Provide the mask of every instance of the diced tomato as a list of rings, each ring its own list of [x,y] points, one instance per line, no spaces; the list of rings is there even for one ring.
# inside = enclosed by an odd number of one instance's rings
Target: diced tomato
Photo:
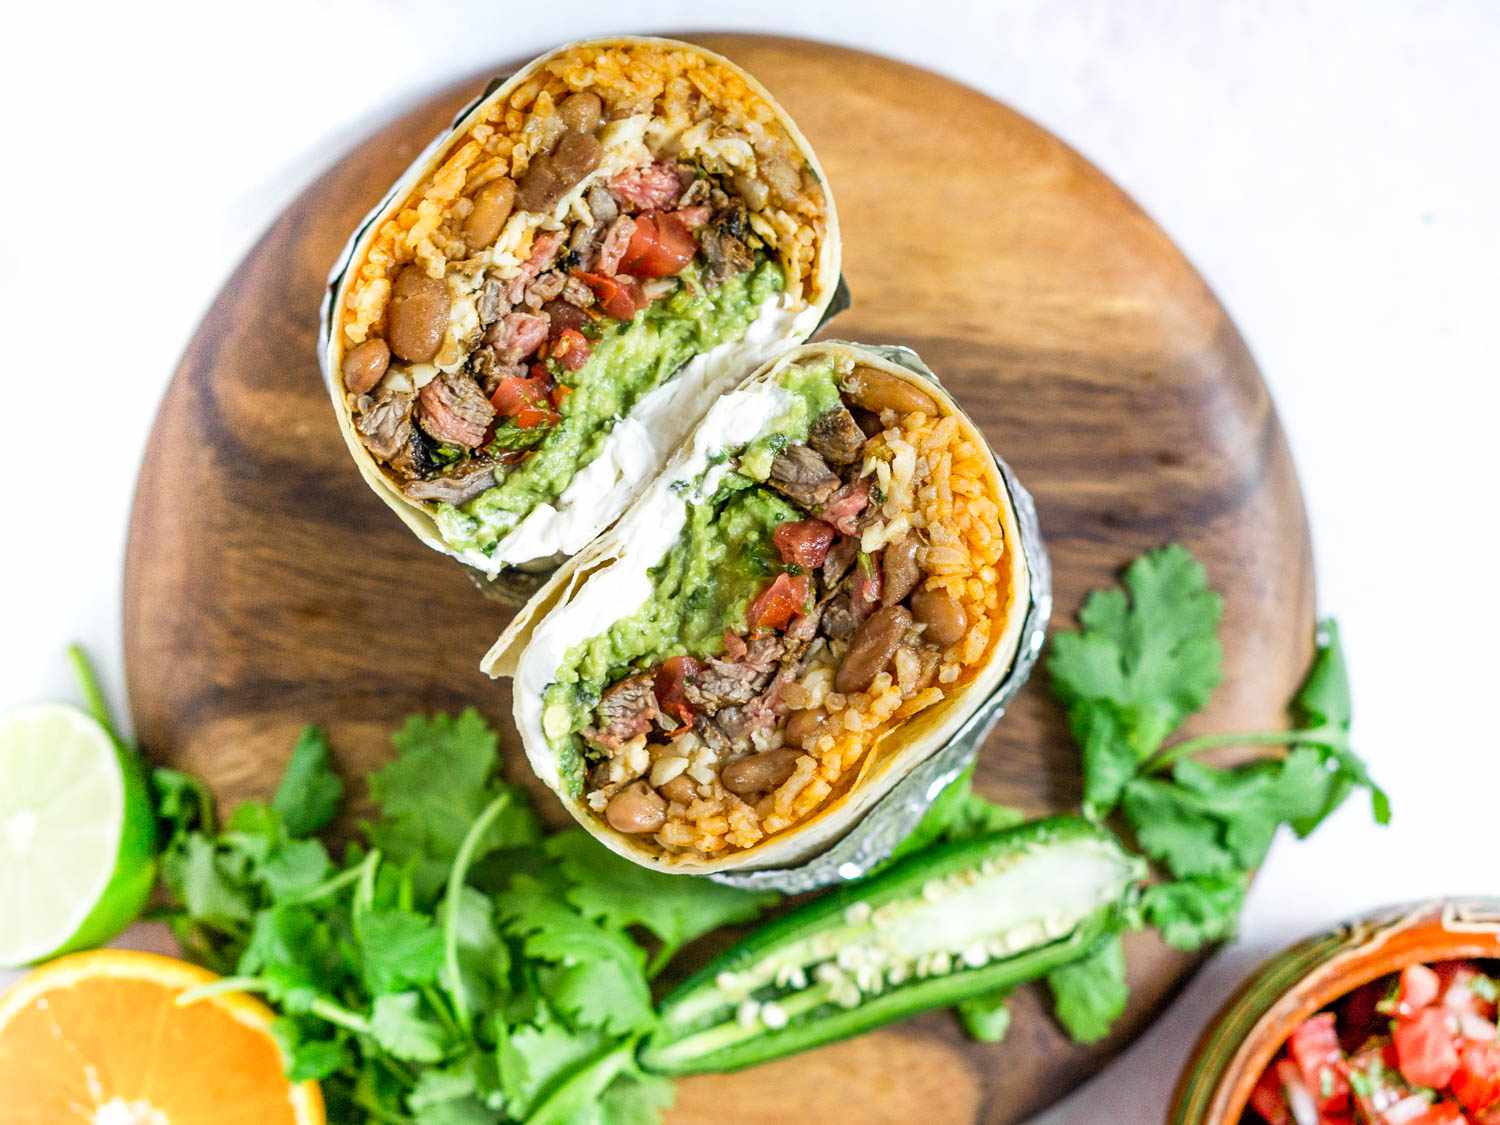
[[[811,519],[800,521],[791,521],[778,525],[773,533],[773,540],[784,563],[797,565],[808,571],[822,567],[836,535],[835,528],[821,520]]]
[[[1442,1006],[1457,1014],[1470,1012],[1486,1019],[1493,1019],[1496,1014],[1496,1005],[1478,992],[1483,975],[1474,963],[1467,961],[1448,961],[1434,964],[1432,968],[1440,983]]]
[[[618,278],[589,273],[579,272],[577,276],[587,284],[595,296],[599,306],[606,315],[619,320],[629,320],[648,303],[638,284],[633,281],[623,281]]]
[[[563,405],[570,395],[574,394],[574,388],[570,387],[565,384],[558,384],[553,387],[550,395],[550,399],[554,408],[560,411]]]
[[[501,379],[490,399],[492,404],[500,414],[513,420],[519,428],[528,429],[536,426],[554,424],[558,418],[550,403],[548,386],[544,380],[534,375],[530,377],[508,376]]]
[[[558,336],[556,342],[552,345],[551,354],[569,371],[578,371],[587,360],[591,351],[591,343],[581,332],[573,328],[565,328]]]
[[[1411,1017],[1419,1010],[1432,1004],[1438,999],[1441,983],[1437,973],[1427,965],[1411,965],[1402,971],[1399,982],[1396,1011],[1399,1016]]]
[[[793,576],[784,573],[777,576],[750,606],[747,616],[750,627],[754,629],[783,629],[791,619],[805,609],[810,590],[810,578],[806,575]]]
[[[1269,1125],[1291,1125],[1291,1118],[1281,1080],[1278,1076],[1276,1066],[1272,1065],[1265,1069],[1251,1094],[1249,1102],[1251,1108]]]
[[[653,278],[675,276],[692,260],[698,250],[696,240],[683,219],[670,212],[647,212],[636,216],[636,227],[619,265],[622,272],[636,277]]]
[[[1305,1083],[1297,1065],[1289,1059],[1284,1058],[1275,1065],[1276,1077],[1282,1089],[1290,1117],[1297,1125],[1318,1120],[1318,1113],[1315,1099]]]
[[[1500,1101],[1500,1044],[1493,1042],[1466,1041],[1459,1047],[1459,1065],[1451,1080],[1451,1091],[1468,1111],[1477,1111],[1489,1108]]]
[[[1393,1032],[1400,1072],[1411,1084],[1441,1089],[1447,1085],[1457,1068],[1459,1060],[1450,1023],[1450,1014],[1438,1007],[1429,1007],[1421,1010],[1410,1019],[1397,1019]]]
[[[679,655],[667,659],[657,670],[654,683],[654,691],[661,710],[679,719],[684,725],[683,730],[692,725],[695,715],[686,697],[685,688],[687,680],[697,672],[700,666],[697,660],[689,656]]]
[[[862,618],[870,615],[879,604],[882,594],[881,567],[871,556],[861,553],[858,558],[851,580],[850,591],[852,606],[857,615]]]
[[[1339,1112],[1348,1105],[1350,1088],[1343,1068],[1344,1054],[1338,1040],[1334,1012],[1322,1012],[1304,1021],[1292,1034],[1288,1043],[1288,1054],[1297,1065],[1309,1090],[1313,1092],[1321,1112]]]
[[[1459,1106],[1452,1102],[1446,1101],[1432,1106],[1415,1116],[1402,1119],[1406,1125],[1467,1125],[1467,1121]]]

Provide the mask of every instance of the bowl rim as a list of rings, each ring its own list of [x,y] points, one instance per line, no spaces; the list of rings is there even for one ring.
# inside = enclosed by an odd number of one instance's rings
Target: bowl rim
[[[1180,1077],[1168,1118],[1169,1125],[1226,1125],[1238,1121],[1261,1074],[1298,1023],[1363,985],[1416,963],[1467,958],[1500,958],[1500,896],[1455,896],[1420,900],[1383,907],[1291,945],[1265,962],[1240,985],[1205,1029]]]

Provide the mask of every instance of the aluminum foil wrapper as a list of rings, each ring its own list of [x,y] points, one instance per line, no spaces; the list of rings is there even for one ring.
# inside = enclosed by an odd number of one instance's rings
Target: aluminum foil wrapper
[[[428,144],[391,188],[357,225],[336,259],[330,273],[320,306],[318,342],[319,366],[325,380],[332,382],[336,375],[328,369],[328,347],[336,310],[337,291],[351,264],[357,243],[396,197],[410,191],[431,157],[449,138],[452,132],[477,105],[511,78],[508,74],[492,78],[481,93],[458,110],[449,126]],[[454,560],[467,574],[487,599],[517,610],[543,586],[565,558],[535,561],[503,571],[493,579],[476,568]],[[835,291],[813,334],[821,330],[834,316],[850,307],[852,294],[842,273]]]
[[[708,875],[716,882],[736,887],[799,894],[863,877],[914,830],[935,798],[967,768],[1021,686],[1025,683],[1042,650],[1052,607],[1051,568],[1041,535],[1034,501],[1005,462],[996,454],[995,460],[1015,513],[1022,550],[1029,570],[1030,596],[1014,662],[1002,682],[982,701],[950,741],[901,780],[854,827],[827,850],[798,866]],[[937,383],[935,373],[909,348],[855,344]]]

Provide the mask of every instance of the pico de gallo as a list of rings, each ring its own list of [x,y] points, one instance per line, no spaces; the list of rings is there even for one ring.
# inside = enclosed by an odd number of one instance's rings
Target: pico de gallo
[[[1260,1078],[1241,1125],[1481,1125],[1500,1125],[1500,1040],[1497,1036],[1496,1005],[1500,965],[1473,961],[1447,961],[1414,966],[1363,986],[1301,1024]]]

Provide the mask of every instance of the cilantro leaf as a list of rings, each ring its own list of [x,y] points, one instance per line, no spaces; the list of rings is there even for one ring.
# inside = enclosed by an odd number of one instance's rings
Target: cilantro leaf
[[[370,1020],[370,1033],[381,1047],[397,1058],[418,1063],[436,1063],[444,1057],[446,1046],[445,1036],[441,1026],[421,1012],[421,997],[415,992],[401,992],[376,996]]]
[[[287,840],[274,847],[260,867],[259,872],[273,898],[278,899],[290,898],[311,889],[328,876],[332,863],[324,845],[317,839]]]
[[[1095,820],[1102,820],[1118,803],[1126,787],[1141,766],[1135,749],[1127,742],[1113,706],[1095,701],[1080,700],[1074,704],[1069,713],[1070,726],[1082,745],[1084,790],[1083,803],[1085,814]]]
[[[643,969],[644,954],[624,933],[599,926],[538,887],[518,878],[512,889],[496,897],[497,913],[504,931],[520,938],[526,956],[556,966],[542,978],[542,988],[560,1012],[579,1026],[594,1026],[619,1035],[650,1028],[655,1019]]]
[[[962,1001],[955,1006],[955,1010],[967,1035],[976,1041],[994,1043],[1003,1040],[1010,1026],[1011,1018],[1008,1003],[1010,995],[1010,989],[1002,989],[991,993]]]
[[[314,1080],[319,1081],[329,1077],[350,1064],[350,1053],[344,1044],[337,1039],[311,1037],[298,1017],[279,1017],[272,1023],[271,1032],[286,1059],[286,1075],[294,1081]]]
[[[1249,879],[1244,873],[1236,873],[1220,876],[1198,876],[1148,887],[1142,896],[1140,910],[1145,921],[1159,930],[1164,941],[1178,950],[1192,951],[1207,943],[1225,940],[1234,934]]]
[[[403,910],[368,911],[359,917],[356,928],[361,957],[362,974],[370,991],[376,995],[435,983],[443,961],[443,940],[441,931],[430,918]]]
[[[1124,589],[1103,589],[1089,594],[1079,615],[1083,630],[1056,634],[1048,664],[1055,693],[1071,709],[1077,702],[1106,701],[1115,707],[1124,738],[1141,760],[1151,755],[1184,717],[1204,707],[1220,679],[1221,651],[1216,632],[1222,613],[1221,597],[1208,589],[1205,570],[1184,547],[1173,544],[1140,557],[1127,568],[1123,578]],[[1085,733],[1074,730],[1081,744],[1086,742]]]
[[[510,969],[510,951],[495,928],[493,904],[488,896],[471,886],[464,886],[459,894],[455,926],[459,982],[449,980],[446,967],[440,971],[440,980],[450,993],[462,987],[469,1011],[489,1011],[494,1004],[497,996],[505,988],[505,979]],[[449,905],[446,899],[438,908],[437,923],[440,928],[446,925]]]
[[[211,834],[215,831],[215,807],[212,793],[204,782],[186,773],[165,767],[157,767],[151,771],[150,782],[155,810],[163,840],[169,842],[194,829]]]
[[[1352,708],[1347,669],[1337,622],[1326,618],[1319,626],[1318,650],[1311,668],[1292,705],[1301,726],[1327,729],[1337,735],[1347,736],[1352,723]],[[1372,814],[1378,825],[1388,825],[1391,814],[1390,800],[1385,791],[1375,783],[1363,761],[1337,737],[1328,742],[1318,744],[1353,786],[1367,789],[1370,795]],[[1311,827],[1305,831],[1294,823],[1299,835],[1305,836]]]
[[[250,939],[241,955],[237,969],[238,975],[256,977],[262,982],[269,997],[293,1012],[305,1012],[319,996],[332,994],[344,979],[346,970],[328,921],[309,906],[278,905],[257,914]]]
[[[271,805],[279,813],[288,833],[295,837],[311,835],[326,826],[337,813],[343,798],[344,785],[331,766],[331,753],[326,735],[319,727],[307,726],[302,732],[293,750]]]
[[[392,738],[398,758],[369,776],[370,795],[381,808],[382,817],[364,826],[366,835],[393,863],[410,868],[417,899],[428,904],[441,888],[469,826],[503,785],[491,781],[498,762],[498,736],[472,707],[456,717],[446,715],[412,716]],[[491,828],[480,850],[534,843],[540,838],[540,826],[523,792],[516,790],[514,799]]]
[[[599,1120],[602,1125],[659,1125],[662,1112],[671,1107],[675,1099],[675,1085],[672,1081],[632,1068],[617,1075],[614,1080],[606,1089],[599,1102]]]
[[[558,860],[569,885],[565,898],[586,917],[619,930],[638,924],[650,931],[663,943],[654,963],[663,965],[682,945],[722,926],[748,922],[781,900],[777,893],[744,891],[702,879],[658,873],[618,856],[579,829],[552,836],[545,844],[546,853]]]
[[[1116,1019],[1123,1014],[1128,996],[1124,950],[1120,937],[1116,935],[1104,940],[1083,959],[1053,970],[1046,979],[1053,996],[1055,1016],[1072,1038],[1078,1043],[1093,1043],[1105,1037]]]
[[[506,1032],[500,1042],[498,1051],[500,1083],[509,1115],[518,1120],[529,1119],[536,1103],[546,1090],[574,1068],[596,1054],[607,1041],[596,1031],[571,1032],[560,1023],[549,1019],[539,1024],[522,1024]]]

